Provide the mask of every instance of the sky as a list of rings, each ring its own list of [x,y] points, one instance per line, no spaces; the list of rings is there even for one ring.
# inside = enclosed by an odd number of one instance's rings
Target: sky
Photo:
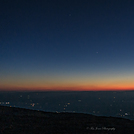
[[[30,90],[31,91],[37,90],[46,91],[55,91],[59,90],[63,91],[67,90],[72,91],[88,91],[130,90],[134,90],[134,37],[133,39],[134,31],[134,0],[11,0],[1,0],[0,3],[0,90],[9,91],[7,90],[24,91]]]

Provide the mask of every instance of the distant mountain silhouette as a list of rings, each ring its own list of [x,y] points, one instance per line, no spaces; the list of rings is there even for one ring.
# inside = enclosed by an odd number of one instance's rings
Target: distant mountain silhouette
[[[133,134],[134,132],[134,121],[127,119],[112,117],[96,116],[88,114],[78,113],[61,113],[47,112],[32,110],[22,108],[8,107],[4,106],[0,106],[0,134],[50,134],[50,133],[54,134],[58,133],[59,134],[128,134],[126,133]]]

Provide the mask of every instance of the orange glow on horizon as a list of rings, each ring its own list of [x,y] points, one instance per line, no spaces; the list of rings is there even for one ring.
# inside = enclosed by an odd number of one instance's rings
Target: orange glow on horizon
[[[32,76],[26,77],[27,75],[24,77],[20,76],[8,77],[6,79],[6,77],[0,80],[0,91],[42,91],[109,91],[114,90],[118,91],[125,90],[134,90],[134,79],[133,75],[123,75],[125,74],[119,75],[103,75],[99,74],[95,76],[85,75],[77,75],[77,78],[75,75],[67,76],[62,77],[62,76],[52,76],[47,78],[42,76]]]
[[[28,86],[30,87],[13,86],[7,87],[9,86],[2,86],[4,87],[0,87],[0,91],[119,91],[130,90],[134,90],[134,86],[112,86],[108,87],[102,86],[95,87],[83,86],[53,86],[49,87],[51,86],[37,87],[32,87]]]

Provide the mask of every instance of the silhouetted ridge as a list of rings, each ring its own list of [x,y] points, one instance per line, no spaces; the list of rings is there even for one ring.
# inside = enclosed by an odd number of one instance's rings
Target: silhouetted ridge
[[[106,134],[127,134],[125,133],[133,134],[134,132],[134,121],[127,119],[113,117],[97,116],[92,115],[88,114],[76,113],[62,113],[46,112],[21,108],[9,107],[4,106],[0,106],[0,122],[1,127],[0,134],[6,134],[4,133],[13,134],[25,134],[47,134],[52,133],[81,134],[87,133],[88,134],[99,134],[97,133]]]

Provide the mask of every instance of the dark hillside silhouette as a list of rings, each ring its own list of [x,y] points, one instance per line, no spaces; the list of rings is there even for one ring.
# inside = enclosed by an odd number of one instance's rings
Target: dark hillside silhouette
[[[127,134],[125,133],[133,134],[134,132],[134,121],[127,119],[112,117],[96,116],[88,114],[76,113],[61,113],[45,112],[20,108],[1,106],[0,107],[0,134],[28,134],[47,134],[51,133],[78,134],[99,134],[97,133],[106,134]]]

